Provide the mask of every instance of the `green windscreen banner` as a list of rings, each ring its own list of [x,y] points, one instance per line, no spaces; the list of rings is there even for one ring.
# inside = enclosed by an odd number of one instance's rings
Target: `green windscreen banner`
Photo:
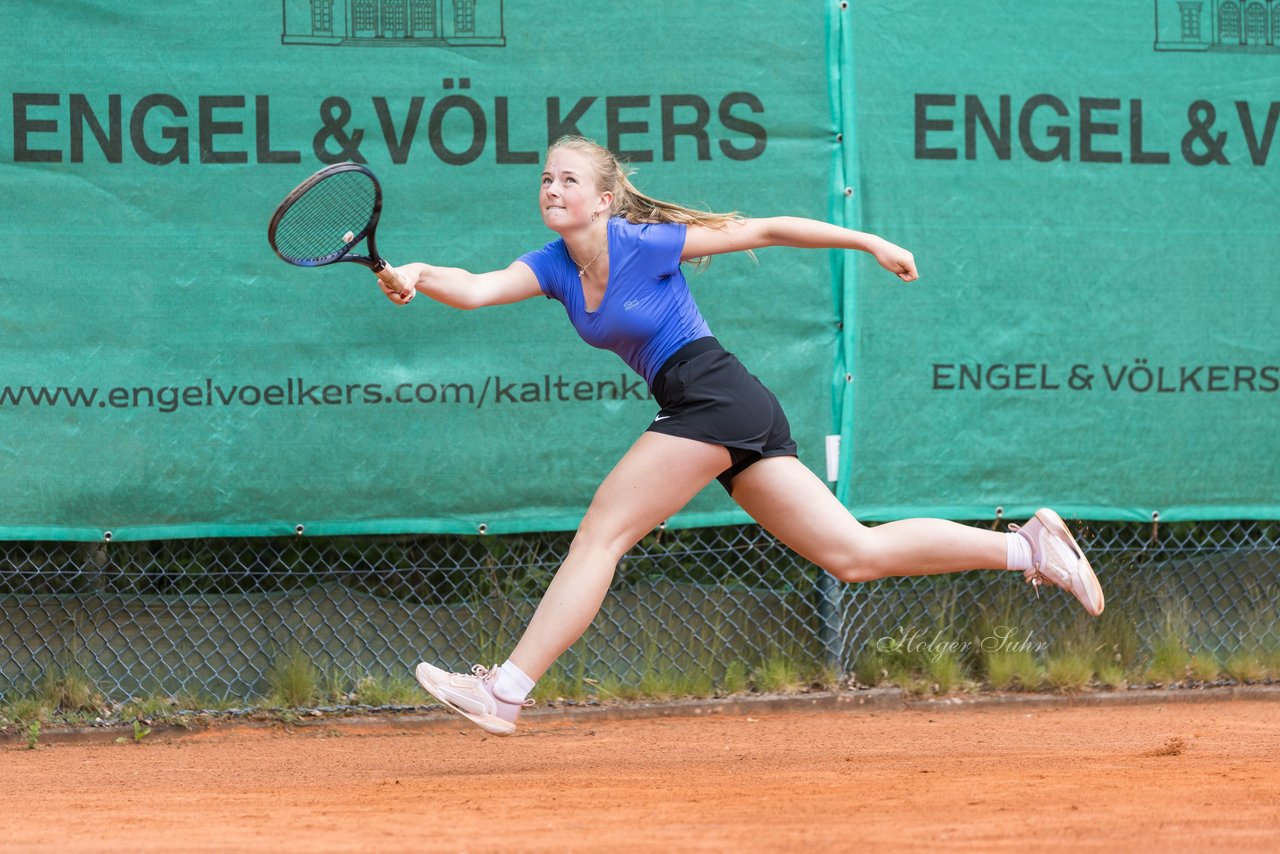
[[[403,309],[391,305],[360,266],[296,269],[276,259],[265,238],[269,217],[284,194],[324,164],[350,160],[367,164],[384,186],[378,246],[393,264],[417,260],[480,271],[499,269],[557,236],[542,225],[537,198],[545,148],[562,134],[581,133],[615,149],[634,169],[633,181],[648,194],[708,209],[826,218],[831,194],[832,131],[825,15],[778,4],[676,4],[533,3],[526,0],[206,0],[161,5],[84,0],[72,3],[23,3],[9,9],[0,114],[0,189],[4,258],[0,262],[0,536],[11,538],[128,539],[242,534],[507,531],[574,528],[598,484],[658,411],[645,384],[615,356],[580,342],[559,303],[544,298],[466,313],[420,299]],[[785,249],[720,259],[688,278],[715,335],[778,392],[793,419],[809,465],[820,471],[824,435],[832,431],[831,375],[838,334],[827,256]],[[690,505],[681,523],[706,524],[746,518],[721,490],[711,488]]]
[[[864,259],[852,259],[841,271],[845,381],[841,496],[856,514],[872,520],[924,514],[961,518],[1017,517],[1046,504],[1083,519],[1277,518],[1280,507],[1280,193],[1280,4],[1260,2],[1090,2],[1043,4],[887,0],[852,4],[838,39],[845,82],[840,120],[846,136],[843,216],[913,249],[921,269],[918,283],[895,285]]]
[[[807,466],[825,476],[825,437],[842,436],[836,494],[867,520],[913,515],[983,518],[1053,505],[1065,515],[1104,519],[1278,517],[1278,254],[1280,4],[1258,2],[1033,4],[914,2],[551,4],[514,0],[207,0],[162,4],[20,3],[6,16],[10,47],[0,59],[0,236],[0,538],[137,539],[192,536],[557,530],[575,527],[599,483],[657,412],[646,386],[615,356],[580,342],[558,303],[543,298],[465,313],[421,299],[397,309],[358,265],[296,269],[273,256],[265,228],[280,198],[319,167],[344,160],[365,163],[384,185],[378,247],[389,259],[493,271],[551,239],[536,205],[544,149],[563,133],[594,137],[630,163],[636,185],[651,195],[711,210],[813,217],[879,233],[915,251],[922,279],[902,285],[863,254],[772,248],[685,270],[714,334],[781,398]],[[686,526],[743,522],[747,516],[715,485],[671,521]]]

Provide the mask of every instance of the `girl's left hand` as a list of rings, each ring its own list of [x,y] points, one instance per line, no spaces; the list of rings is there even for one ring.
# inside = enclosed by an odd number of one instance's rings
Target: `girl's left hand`
[[[918,278],[918,274],[914,258],[911,252],[887,241],[883,241],[881,245],[872,252],[873,256],[882,267],[898,276],[903,282],[911,282]]]

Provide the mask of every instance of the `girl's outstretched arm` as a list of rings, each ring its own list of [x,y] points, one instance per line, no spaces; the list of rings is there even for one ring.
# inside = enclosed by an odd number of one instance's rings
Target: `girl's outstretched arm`
[[[800,217],[772,217],[768,218],[735,220],[720,227],[688,226],[682,260],[773,246],[785,246],[799,248],[851,249],[868,252],[885,268],[907,282],[915,280],[918,275],[913,255],[909,251],[873,234],[850,230],[833,224]]]
[[[444,304],[461,309],[472,309],[485,306],[512,303],[540,295],[541,291],[537,278],[530,267],[521,261],[516,261],[505,269],[477,274],[458,268],[441,267],[420,263],[408,264],[395,269],[401,280],[412,286],[416,291]],[[402,305],[408,302],[379,278],[383,292],[392,302]]]

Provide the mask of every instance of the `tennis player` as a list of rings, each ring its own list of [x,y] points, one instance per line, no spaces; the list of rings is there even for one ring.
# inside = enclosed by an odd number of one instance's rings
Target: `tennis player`
[[[397,274],[431,299],[465,310],[544,296],[561,301],[576,332],[589,344],[614,351],[647,382],[661,409],[597,490],[565,558],[508,661],[490,670],[477,664],[469,674],[450,673],[424,661],[414,675],[428,693],[492,733],[509,734],[537,679],[582,635],[601,607],[620,557],[656,526],[676,513],[714,478],[751,517],[778,539],[843,582],[863,582],[890,576],[927,575],[978,569],[1020,570],[1028,582],[1065,588],[1095,617],[1104,609],[1104,594],[1087,559],[1060,516],[1041,508],[1027,524],[1003,533],[938,519],[907,519],[867,528],[858,522],[815,474],[799,461],[787,420],[774,395],[713,337],[689,290],[680,266],[685,261],[772,246],[865,251],[905,283],[918,278],[912,253],[879,237],[813,220],[793,217],[755,218],[698,211],[648,197],[636,189],[623,166],[606,148],[578,136],[556,140],[547,153],[539,197],[542,220],[559,237],[500,270],[481,274],[418,263],[397,268]],[[383,282],[383,292],[398,305],[409,301]]]

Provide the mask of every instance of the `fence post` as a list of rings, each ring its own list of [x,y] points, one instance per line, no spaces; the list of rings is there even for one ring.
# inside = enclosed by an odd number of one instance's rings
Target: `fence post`
[[[841,650],[841,616],[839,604],[840,592],[840,583],[826,572],[822,570],[818,576],[817,585],[819,598],[818,605],[818,612],[820,624],[820,640],[823,650],[824,660],[827,665],[843,672]]]
[[[816,582],[818,595],[819,636],[825,664],[843,673],[842,650],[842,615],[840,607],[841,585],[837,580],[825,571],[820,571]],[[840,435],[827,435],[826,442],[827,478],[834,490],[839,474]]]

